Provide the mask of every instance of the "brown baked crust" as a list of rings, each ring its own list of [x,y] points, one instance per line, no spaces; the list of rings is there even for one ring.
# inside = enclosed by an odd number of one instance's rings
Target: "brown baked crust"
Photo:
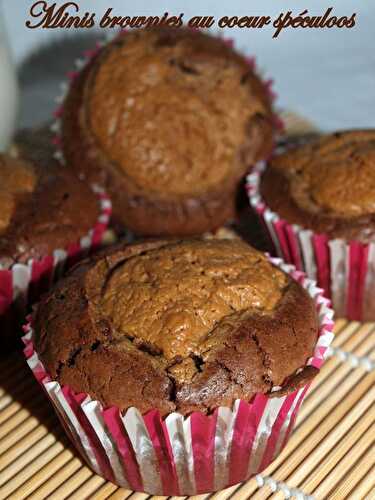
[[[375,240],[375,130],[349,130],[321,136],[316,139],[286,151],[273,159],[262,176],[260,190],[267,205],[281,217],[289,222],[312,230],[317,233],[327,234],[331,238],[341,238],[347,240],[358,240],[366,243]]]
[[[114,218],[137,233],[147,235],[185,235],[198,234],[215,229],[235,216],[238,186],[245,173],[256,161],[269,155],[273,147],[274,124],[270,100],[266,90],[244,59],[220,40],[189,29],[158,28],[134,31],[113,41],[95,57],[73,82],[65,102],[62,123],[63,150],[68,161],[85,177],[105,185],[114,203]],[[106,134],[110,119],[118,118],[124,102],[132,98],[121,92],[134,92],[145,85],[139,100],[143,107],[134,112],[128,125],[121,122],[109,138]],[[144,83],[151,67],[155,70],[157,83],[153,85]],[[155,130],[145,130],[154,119]],[[220,91],[220,74],[224,82]],[[131,75],[125,80],[124,72]],[[113,86],[110,95],[107,88]]]
[[[263,255],[238,240],[194,240],[186,242],[157,240],[127,246],[122,244],[77,266],[42,299],[35,318],[34,341],[36,349],[46,368],[53,378],[77,391],[85,391],[106,406],[117,405],[122,411],[134,405],[143,413],[155,407],[164,415],[176,410],[186,415],[194,411],[208,413],[218,406],[231,406],[235,398],[250,400],[255,393],[279,394],[288,393],[305,384],[317,373],[310,367],[300,370],[312,354],[318,333],[317,315],[313,301],[301,286],[267,262]],[[166,264],[165,280],[161,279],[154,264],[159,256],[163,267],[171,256],[177,259],[183,249],[192,267],[199,263],[211,277],[201,281],[179,261],[178,269],[183,269],[179,284],[188,284],[190,277],[197,285],[191,289],[191,304],[185,304],[184,315],[174,315],[172,322],[177,333],[184,322],[190,325],[195,313],[207,319],[214,302],[219,310],[223,304],[219,297],[225,296],[233,309],[232,313],[216,317],[214,326],[210,323],[207,331],[192,328],[193,335],[174,345],[172,338],[165,344],[171,317],[167,307],[157,313],[164,326],[152,332],[147,321],[167,299],[172,301],[172,310],[178,311],[176,301],[190,297],[182,287],[179,295],[175,291],[177,276]],[[119,298],[117,310],[111,312],[105,304],[105,295],[124,270],[130,287],[128,306],[133,320],[144,326],[137,333],[126,323],[116,323],[114,319],[119,310],[125,311],[121,286],[117,283]],[[155,287],[154,303],[148,304],[141,276]],[[215,276],[224,282],[223,264],[229,269],[228,285],[214,290]],[[242,298],[250,301],[251,308],[232,301],[236,293],[241,295],[242,286],[247,292]],[[210,290],[205,306],[198,300],[202,283]],[[252,263],[246,268],[246,255]],[[159,275],[160,283],[154,281]]]
[[[16,262],[25,263],[31,258],[38,258],[52,253],[55,249],[64,248],[68,245],[77,242],[79,238],[86,235],[89,230],[95,226],[100,212],[100,205],[97,197],[86,182],[79,181],[69,168],[63,167],[53,159],[41,145],[44,141],[39,138],[40,133],[24,132],[15,150],[15,158],[3,154],[0,158],[0,213],[4,214],[6,199],[12,199],[12,209],[7,223],[2,225],[0,241],[0,262],[2,266],[8,267]],[[19,172],[16,177],[17,183],[21,183],[22,177],[19,173],[20,169],[28,173],[28,178],[34,181],[25,189],[11,190],[5,184],[4,179],[8,169]],[[6,192],[5,197],[1,196],[2,191]]]

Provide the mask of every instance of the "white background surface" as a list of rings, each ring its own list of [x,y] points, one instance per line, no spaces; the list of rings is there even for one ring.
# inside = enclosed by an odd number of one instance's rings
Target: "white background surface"
[[[184,19],[197,15],[213,15],[218,18],[224,15],[269,15],[275,18],[281,12],[292,10],[295,15],[308,7],[310,15],[322,15],[328,7],[334,7],[334,14],[339,16],[357,13],[356,26],[351,29],[289,29],[281,33],[277,39],[272,38],[274,28],[268,27],[261,29],[229,29],[225,34],[235,38],[237,46],[249,54],[255,54],[261,67],[267,76],[272,76],[275,80],[280,105],[304,115],[324,129],[359,127],[375,127],[375,2],[371,0],[271,0],[109,0],[78,0],[82,14],[86,10],[97,12],[97,20],[109,6],[119,15],[161,15],[167,11],[171,14],[185,13]],[[58,38],[77,36],[77,30],[45,29],[31,30],[25,27],[28,11],[33,2],[28,0],[0,0],[15,61],[19,65],[32,52]],[[29,96],[21,111],[21,124],[30,124],[47,118],[50,111],[49,101],[57,85],[57,80],[53,78],[53,66],[51,72],[38,82],[38,74],[22,83],[23,96]],[[58,59],[61,54],[59,49],[51,58]],[[94,33],[91,29],[85,31],[85,35]]]

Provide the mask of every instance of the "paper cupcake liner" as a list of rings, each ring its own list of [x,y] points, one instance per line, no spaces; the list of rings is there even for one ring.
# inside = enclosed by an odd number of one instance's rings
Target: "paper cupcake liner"
[[[73,69],[67,73],[67,79],[60,83],[60,93],[55,99],[57,106],[53,115],[53,122],[51,125],[51,131],[53,135],[52,141],[55,149],[54,156],[61,164],[65,163],[62,147],[61,126],[61,118],[64,110],[63,106],[66,95],[69,92],[70,84],[79,74],[98,54],[103,46],[104,46],[112,40],[102,40],[97,42],[93,49],[85,51],[82,55],[74,61]],[[248,56],[246,59],[248,66],[257,74],[264,86],[270,99],[275,102],[277,95],[273,89],[274,79],[265,79],[258,67],[254,56]],[[280,116],[274,111],[273,119],[275,127],[281,131],[284,131],[284,124]],[[223,39],[226,44],[231,47],[235,44],[233,39],[220,36],[221,34],[217,36]],[[112,37],[127,35],[128,31],[126,30],[122,30]]]
[[[86,394],[77,394],[70,388],[52,380],[46,371],[34,348],[32,340],[33,331],[30,323],[25,329],[25,355],[31,369],[52,403],[68,435],[90,467],[98,474],[121,487],[156,495],[192,495],[215,491],[245,480],[263,470],[282,450],[289,438],[300,406],[309,386],[304,387],[286,396],[271,398],[263,394],[256,394],[252,401],[236,400],[232,408],[219,407],[209,416],[196,411],[187,418],[175,411],[163,419],[156,409],[142,415],[134,406],[122,414],[117,407],[106,408]],[[306,364],[320,368],[332,339],[333,313],[329,306],[329,301],[322,296],[322,291],[302,273],[295,270],[293,266],[284,264],[279,258],[270,260],[289,274],[303,286],[314,300],[319,318],[319,334],[313,356]]]
[[[20,325],[20,319],[24,317],[29,306],[37,301],[43,293],[49,289],[52,284],[59,279],[64,272],[78,261],[86,256],[101,245],[109,222],[112,210],[111,201],[103,190],[96,185],[92,188],[98,197],[100,204],[100,214],[93,228],[77,242],[69,244],[63,249],[57,249],[51,254],[38,259],[30,259],[26,264],[16,263],[8,268],[0,268],[0,339],[12,345],[16,340],[16,332]]]
[[[297,269],[303,271],[323,289],[326,297],[330,299],[336,315],[346,317],[351,320],[375,320],[375,296],[374,292],[375,280],[375,243],[364,244],[357,241],[347,241],[340,239],[330,239],[326,234],[318,234],[294,224],[289,223],[274,212],[267,206],[260,193],[260,179],[266,166],[264,162],[259,162],[248,177],[246,187],[250,203],[258,215],[273,245],[275,253],[285,261],[294,264]]]

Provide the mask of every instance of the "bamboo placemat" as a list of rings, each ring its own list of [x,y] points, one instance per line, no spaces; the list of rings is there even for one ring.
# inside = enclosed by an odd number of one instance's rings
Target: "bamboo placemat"
[[[375,498],[375,324],[348,323],[343,320],[338,320],[335,329],[336,334],[330,358],[323,367],[301,409],[295,431],[280,457],[261,474],[247,482],[212,495],[203,495],[194,498],[224,500],[264,499],[309,498],[339,500],[349,498],[355,500]],[[128,498],[139,500],[151,498],[146,495],[120,489],[96,475],[86,467],[69,443],[52,409],[19,353],[0,364],[0,499],[73,499],[118,500]]]
[[[212,495],[202,495],[191,499],[242,500],[249,498],[256,500],[293,498],[300,499],[315,498],[319,500],[332,499],[375,500],[375,323],[362,324],[338,319],[335,326],[335,337],[329,358],[314,383],[300,411],[295,431],[283,452],[263,473],[249,481]],[[158,499],[150,496],[121,489],[99,477],[86,467],[68,441],[51,407],[29,371],[21,354],[15,354],[0,363],[0,500],[7,499],[62,500],[66,498],[77,500],[120,500],[128,498],[135,500]],[[291,114],[284,114],[288,132],[297,135],[313,131],[311,124]]]

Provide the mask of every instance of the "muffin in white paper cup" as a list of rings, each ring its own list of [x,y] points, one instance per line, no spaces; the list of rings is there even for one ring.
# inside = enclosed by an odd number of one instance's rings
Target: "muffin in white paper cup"
[[[372,179],[375,175],[372,160],[374,155],[375,131],[367,130],[355,130],[332,133],[278,154],[268,165],[260,161],[248,176],[246,187],[250,204],[258,216],[273,248],[274,254],[295,265],[297,269],[303,271],[323,289],[326,297],[330,299],[337,316],[360,321],[375,320],[375,303],[373,289],[375,282],[375,239],[373,225],[373,200],[375,196]],[[273,183],[274,187],[270,195],[270,187]],[[310,196],[309,205],[305,200]]]
[[[214,407],[207,413],[199,411],[183,412],[152,409],[143,413],[139,408],[131,407],[121,412],[117,405],[104,406],[86,393],[77,393],[68,385],[61,385],[49,375],[34,346],[34,333],[35,323],[33,319],[25,328],[25,355],[32,371],[46,393],[73,443],[89,466],[98,474],[121,487],[156,495],[192,495],[216,491],[245,480],[263,470],[275,459],[285,446],[292,431],[300,407],[311,382],[311,377],[304,378],[304,373],[311,372],[316,373],[322,365],[333,336],[333,313],[319,288],[291,265],[284,264],[280,259],[270,259],[271,263],[286,273],[305,289],[315,305],[318,324],[313,355],[296,373],[296,378],[301,374],[300,382],[287,388],[276,386],[268,393],[255,393],[250,400],[236,399],[232,405]],[[77,359],[82,351],[76,349],[69,360]],[[106,335],[110,336],[110,329],[107,323]],[[222,240],[219,245],[232,245]],[[59,371],[64,370],[64,363],[59,365]],[[88,370],[85,374],[89,380],[91,376]],[[45,339],[41,343],[48,342],[53,340]]]
[[[258,159],[266,158],[272,153],[275,137],[280,132],[281,121],[272,107],[275,95],[272,89],[273,81],[260,76],[254,58],[244,56],[232,48],[233,41],[206,35],[203,31],[182,29],[162,28],[122,31],[108,44],[99,44],[77,60],[67,82],[63,82],[53,125],[55,155],[60,161],[70,163],[80,176],[104,186],[114,203],[113,226],[119,231],[125,229],[141,236],[188,236],[212,232],[236,217],[236,198],[245,174]],[[241,160],[237,160],[237,149],[241,151]]]
[[[47,164],[31,162],[30,159],[1,155],[0,160],[0,207],[1,211],[0,234],[0,340],[3,353],[20,341],[21,322],[28,309],[64,272],[81,258],[89,254],[101,245],[110,219],[111,211],[111,201],[103,190],[97,186],[90,187],[79,181],[66,169],[52,161]]]

